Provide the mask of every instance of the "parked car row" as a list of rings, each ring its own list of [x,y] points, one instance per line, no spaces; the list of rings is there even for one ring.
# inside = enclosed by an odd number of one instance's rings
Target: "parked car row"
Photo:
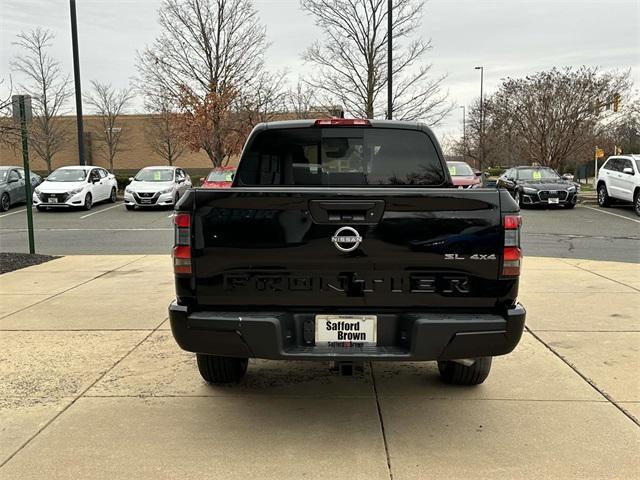
[[[35,173],[31,172],[32,203],[40,211],[59,209],[79,208],[89,210],[99,202],[117,202],[118,183],[115,176],[102,167],[88,166],[65,166],[57,169],[44,179]],[[145,207],[174,207],[187,190],[192,187],[191,177],[181,167],[154,166],[141,169],[134,177],[130,177],[124,192],[124,203],[127,210]],[[26,201],[24,172],[23,168],[15,166],[0,167],[0,211],[6,211],[12,206]],[[203,188],[227,188],[231,186],[235,167],[222,167],[214,169],[205,177],[200,179]]]
[[[506,189],[521,207],[539,205],[555,205],[573,208],[577,202],[579,188],[567,175],[561,176],[554,170],[548,167],[530,166],[518,166],[506,170],[497,180],[493,186]],[[486,174],[474,169],[465,162],[457,161],[447,163],[453,184],[459,188],[477,188],[490,186],[486,178]]]
[[[91,166],[68,166],[57,169],[44,179],[31,171],[32,201],[37,210],[43,210],[78,207],[88,210],[96,203],[105,201],[116,202],[118,186],[115,176],[103,168]],[[518,166],[507,169],[497,180],[494,186],[508,190],[521,207],[540,205],[555,205],[573,209],[578,201],[579,186],[569,174],[561,176],[552,168],[537,166]],[[180,167],[155,166],[142,168],[135,176],[130,178],[124,193],[124,203],[127,210],[145,207],[174,207],[187,190],[193,186],[190,176]],[[636,214],[640,216],[640,155],[623,155],[608,158],[599,171],[596,182],[598,205],[603,208],[616,203],[632,203]],[[12,205],[26,201],[24,168],[15,166],[0,167],[0,212],[7,211]],[[484,174],[461,160],[446,163],[454,186],[464,189],[486,187],[489,183]],[[202,188],[230,188],[233,182],[236,167],[221,167],[212,170],[206,177],[200,178]]]
[[[496,188],[503,188],[509,191],[520,207],[540,205],[555,205],[573,209],[577,203],[580,186],[573,182],[573,176],[568,174],[560,176],[556,171],[548,167],[536,166],[516,166],[506,170],[496,181]],[[609,156],[597,173],[596,184],[598,206],[605,208],[617,203],[633,204],[635,213],[640,217],[640,155],[632,155]],[[481,173],[464,162],[447,162],[452,181],[459,188],[475,188],[487,185]]]

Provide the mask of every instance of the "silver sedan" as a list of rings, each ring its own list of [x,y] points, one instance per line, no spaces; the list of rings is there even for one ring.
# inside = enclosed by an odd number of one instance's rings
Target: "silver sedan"
[[[155,166],[144,168],[137,173],[135,177],[130,178],[130,183],[125,189],[124,199],[125,205],[128,210],[132,210],[138,207],[173,207],[183,195],[192,185],[190,177],[182,168],[178,167]]]

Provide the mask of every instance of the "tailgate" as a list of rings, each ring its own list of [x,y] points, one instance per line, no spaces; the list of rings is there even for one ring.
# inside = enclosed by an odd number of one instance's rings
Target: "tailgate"
[[[231,307],[246,309],[272,307],[331,309],[399,308],[414,309],[449,307],[471,308],[492,307],[515,286],[513,280],[501,280],[499,276],[504,238],[501,225],[500,194],[497,190],[478,190],[399,188],[318,189],[300,188],[258,188],[250,187],[223,191],[199,190],[192,191],[194,291],[198,304],[227,309]]]

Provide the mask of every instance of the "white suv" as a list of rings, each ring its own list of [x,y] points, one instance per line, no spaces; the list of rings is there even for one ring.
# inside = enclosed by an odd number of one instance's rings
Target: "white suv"
[[[640,216],[640,155],[624,155],[620,156],[609,157],[600,169],[598,173],[597,185],[598,203],[600,207],[607,207],[614,201],[620,201],[633,203],[636,214]]]

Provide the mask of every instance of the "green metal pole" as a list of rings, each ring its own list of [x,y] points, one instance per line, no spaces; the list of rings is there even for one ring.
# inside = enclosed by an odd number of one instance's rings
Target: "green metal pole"
[[[25,193],[27,213],[28,234],[29,242],[29,252],[34,255],[35,252],[35,247],[33,223],[32,202],[33,204],[31,187],[29,161],[28,152],[28,141],[26,119],[25,103],[24,96],[19,96],[19,103],[20,119],[22,142],[23,162],[23,166],[25,174]]]

